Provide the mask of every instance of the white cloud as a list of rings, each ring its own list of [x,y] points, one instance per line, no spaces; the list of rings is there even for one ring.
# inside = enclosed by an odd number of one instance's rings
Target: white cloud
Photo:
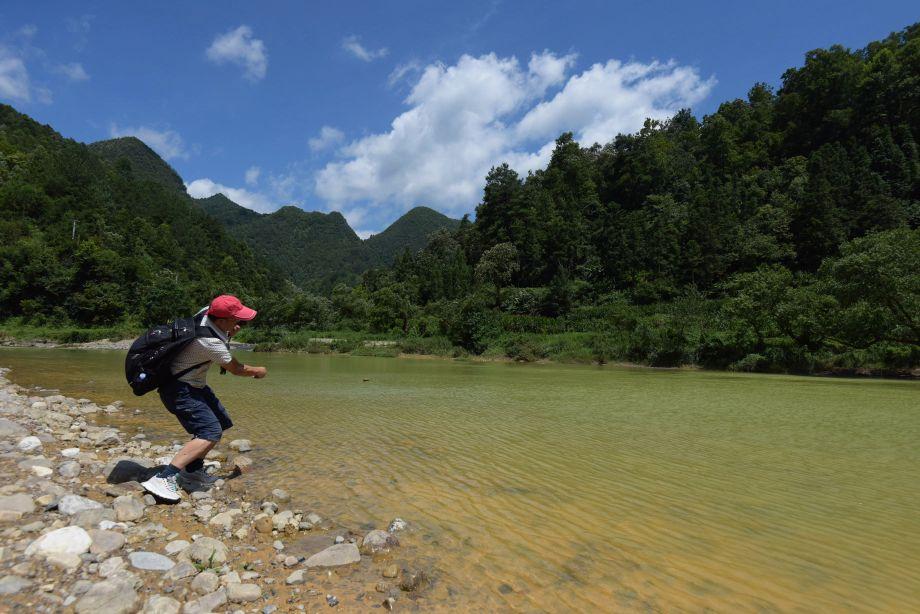
[[[342,42],[342,48],[352,54],[353,56],[366,62],[371,62],[377,59],[384,57],[388,54],[388,49],[385,47],[375,50],[369,50],[360,43],[359,37],[353,35],[345,38]]]
[[[207,178],[201,178],[186,184],[187,193],[194,198],[206,198],[221,193],[237,204],[261,213],[272,212],[280,207],[273,203],[264,195],[241,188],[234,188],[217,183]]]
[[[75,82],[80,81],[85,81],[90,79],[90,77],[83,67],[81,63],[75,63],[63,64],[56,67],[54,71],[65,76],[70,80]]]
[[[237,64],[245,69],[244,76],[251,81],[258,81],[265,77],[267,70],[268,60],[265,46],[262,40],[253,38],[251,27],[242,25],[237,28],[215,38],[205,53],[209,59],[217,64],[230,63]]]
[[[177,159],[188,159],[189,155],[182,137],[176,132],[172,130],[158,130],[145,126],[119,128],[116,124],[112,123],[109,131],[111,138],[133,136],[141,140],[166,160]]]
[[[257,184],[261,171],[260,167],[253,166],[246,170],[245,175],[245,180],[246,184],[252,186]]]
[[[614,60],[594,65],[579,74],[568,76],[575,63],[575,55],[558,56],[548,51],[532,55],[525,69],[515,57],[503,58],[490,54],[477,57],[463,55],[455,65],[431,64],[423,68],[406,100],[408,109],[393,120],[388,131],[366,136],[339,149],[343,159],[330,162],[315,175],[315,193],[331,207],[346,209],[392,203],[404,208],[424,202],[456,215],[471,211],[479,201],[485,176],[491,167],[506,161],[521,173],[545,166],[552,152],[554,139],[563,131],[572,131],[583,145],[608,142],[618,134],[639,130],[646,117],[665,118],[702,100],[712,88],[713,80],[703,80],[695,69],[670,63],[622,63]]]
[[[336,128],[329,126],[323,126],[318,136],[310,138],[308,142],[311,151],[316,152],[326,149],[341,142],[344,138],[344,133]]]
[[[4,49],[0,48],[0,97],[19,102],[29,102],[31,98],[31,86],[28,72],[22,60],[7,53]]]
[[[413,60],[408,62],[397,65],[393,70],[388,77],[388,86],[393,87],[396,85],[409,75],[420,72],[423,68],[420,62]]]

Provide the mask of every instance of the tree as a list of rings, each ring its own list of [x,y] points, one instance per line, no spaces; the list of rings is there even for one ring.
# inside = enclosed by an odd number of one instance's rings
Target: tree
[[[483,254],[476,266],[475,271],[476,280],[480,283],[488,283],[495,286],[495,306],[499,307],[501,303],[501,289],[510,282],[513,274],[519,270],[518,253],[514,245],[510,243],[499,243],[488,250]]]

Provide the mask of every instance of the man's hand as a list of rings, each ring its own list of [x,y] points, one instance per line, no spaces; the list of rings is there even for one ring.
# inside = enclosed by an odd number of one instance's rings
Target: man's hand
[[[224,368],[231,373],[238,376],[253,377],[259,379],[266,377],[267,373],[267,369],[264,367],[257,367],[245,365],[237,361],[234,357]]]

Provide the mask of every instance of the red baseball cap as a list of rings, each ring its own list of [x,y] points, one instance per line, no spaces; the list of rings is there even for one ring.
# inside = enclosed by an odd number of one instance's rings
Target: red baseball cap
[[[256,315],[257,311],[243,305],[239,299],[232,295],[220,295],[212,300],[208,310],[207,315],[219,318],[227,318],[231,317],[239,320],[248,321],[253,319]]]

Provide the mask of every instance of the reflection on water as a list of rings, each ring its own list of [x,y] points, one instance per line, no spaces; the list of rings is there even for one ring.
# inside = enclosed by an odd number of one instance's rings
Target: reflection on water
[[[541,610],[591,609],[653,611],[917,611],[920,607],[920,386],[911,382],[835,380],[680,371],[468,363],[333,356],[257,355],[242,360],[269,366],[270,377],[260,382],[211,374],[211,382],[235,418],[232,436],[252,439],[260,469],[304,505],[356,526],[382,526],[397,515],[416,523],[418,551],[432,557],[439,574],[432,593],[447,606]],[[140,422],[148,431],[181,434],[152,396],[134,399],[122,381],[120,352],[0,349],[0,364],[15,367],[14,381],[58,387],[65,393],[107,401],[119,398],[146,410]],[[122,414],[116,418],[132,429],[136,420]]]

